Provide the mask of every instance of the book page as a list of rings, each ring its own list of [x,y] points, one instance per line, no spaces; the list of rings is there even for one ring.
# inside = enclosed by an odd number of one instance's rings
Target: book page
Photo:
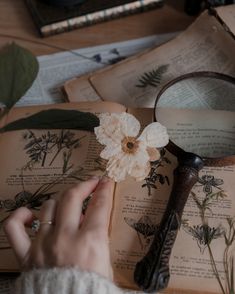
[[[0,184],[1,188],[0,205],[0,258],[1,262],[0,267],[0,271],[15,271],[18,266],[3,231],[2,226],[4,220],[8,217],[10,212],[22,206],[26,206],[32,209],[33,213],[37,214],[43,202],[50,198],[58,198],[64,190],[79,181],[84,180],[93,175],[101,175],[104,173],[102,164],[98,159],[102,147],[97,141],[93,132],[70,129],[27,129],[5,132],[0,134],[0,147],[1,153],[0,162],[0,166],[3,167],[0,171]],[[104,112],[121,112],[125,111],[125,107],[111,102],[85,103],[70,103],[46,106],[18,108],[13,109],[8,116],[7,123],[13,122],[44,110],[54,109],[67,110],[79,110],[85,112],[97,113]],[[51,124],[54,118],[51,114]],[[31,229],[28,234],[32,235]]]
[[[94,101],[102,99],[98,94],[90,81],[90,77],[92,76],[94,72],[96,73],[100,71],[102,72],[102,69],[97,69],[95,72],[94,69],[91,73],[80,75],[76,78],[70,79],[64,83],[64,90],[66,94],[66,98],[71,102],[77,102],[86,100],[87,101]],[[135,50],[135,55],[133,51],[125,53],[125,57],[128,57],[128,61],[131,58],[136,58],[137,54],[140,55],[149,50],[164,43],[177,36],[180,32],[174,32],[170,33],[159,34],[151,37],[147,37],[142,40],[146,42],[146,47],[141,46],[141,41],[142,39],[137,42],[129,41],[129,46],[130,46],[129,50]],[[121,56],[119,63],[123,62]],[[133,57],[130,57],[130,52],[132,52]],[[124,61],[127,58],[123,58]],[[152,40],[152,43],[149,41]],[[112,64],[110,61],[110,65]],[[147,44],[149,47],[148,49]],[[112,51],[115,52],[115,50]]]
[[[220,7],[216,8],[218,15],[228,28],[234,36],[235,34],[235,15],[233,11],[234,7],[234,5],[227,5],[223,7]]]
[[[212,265],[205,237],[202,233],[202,225],[201,212],[197,203],[207,202],[209,207],[205,211],[209,232],[214,233],[210,245],[217,267],[224,282],[223,255],[226,247],[223,232],[229,232],[227,218],[234,217],[235,205],[234,191],[235,187],[234,177],[235,173],[235,165],[220,167],[205,167],[200,171],[198,181],[193,188],[190,194],[183,213],[181,228],[178,233],[173,249],[170,260],[171,277],[168,287],[164,292],[178,294],[187,293],[221,293],[221,290],[212,270]],[[116,283],[132,289],[134,285],[133,274],[136,263],[145,255],[151,243],[154,233],[157,229],[166,206],[170,194],[173,181],[173,171],[177,166],[177,161],[174,155],[166,151],[160,166],[152,166],[152,172],[148,179],[139,182],[129,179],[116,185],[114,208],[112,220],[111,241],[111,254]],[[131,110],[144,124],[148,123],[152,116],[152,109]],[[182,129],[181,124],[175,124],[174,128]],[[235,249],[234,242],[231,249]]]
[[[115,63],[119,61],[146,50],[152,48],[169,40],[176,36],[180,32],[173,32],[171,33],[160,34],[137,39],[95,46],[67,51],[61,52],[37,57],[39,64],[39,72],[32,86],[22,98],[17,102],[16,106],[24,106],[44,104],[61,103],[68,101],[63,90],[63,86],[65,82],[72,79],[100,69]],[[83,96],[84,92],[83,91],[75,102],[86,101],[87,95]]]
[[[88,101],[93,101],[102,100],[101,98],[92,86],[89,81],[89,76],[90,78],[91,74],[87,74],[82,76],[78,78],[75,78],[66,82],[64,85],[64,89],[66,94],[66,96],[69,102]]]
[[[203,157],[221,157],[235,155],[235,112],[230,111],[208,110],[177,109],[172,108],[156,108],[156,119],[166,127],[171,140],[177,145],[186,151],[195,153]]]
[[[165,44],[137,57],[112,66],[92,75],[90,79],[92,85],[100,96],[105,100],[115,101],[130,107],[153,107],[158,92],[165,83],[183,74],[195,71],[214,71],[229,74],[233,76],[235,73],[234,40],[215,17],[204,12],[190,27],[178,36]],[[191,90],[189,85],[187,93],[179,89],[171,99],[165,100],[161,106],[173,106],[178,103],[177,96],[187,95],[187,99],[181,101],[185,107],[192,108],[214,108],[214,101],[206,102],[205,100],[197,99],[197,93]],[[216,104],[223,104],[221,97],[217,97]],[[231,6],[231,14],[235,15],[235,5]],[[199,84],[200,90],[203,91],[203,87]]]

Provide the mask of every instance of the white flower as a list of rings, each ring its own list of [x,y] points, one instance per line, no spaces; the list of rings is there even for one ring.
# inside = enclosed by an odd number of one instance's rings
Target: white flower
[[[122,113],[104,113],[99,116],[100,122],[100,126],[95,128],[95,133],[98,141],[105,147],[100,154],[101,158],[108,160],[107,167],[108,176],[118,182],[124,180],[128,174],[138,180],[142,180],[147,177],[150,171],[150,162],[160,158],[160,153],[156,148],[164,147],[168,143],[169,139],[166,128],[157,122],[152,123],[147,126],[139,137],[138,136],[140,129],[140,122],[132,115],[124,112]]]

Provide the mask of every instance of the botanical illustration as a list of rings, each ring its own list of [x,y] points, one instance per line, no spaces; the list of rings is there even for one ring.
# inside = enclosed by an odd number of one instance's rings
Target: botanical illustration
[[[136,87],[143,88],[145,88],[149,86],[156,88],[160,83],[162,80],[163,76],[166,72],[169,66],[168,64],[164,64],[166,65],[162,65],[148,72],[143,73],[138,79],[138,84],[136,84]]]
[[[41,135],[36,135],[33,130],[29,130],[23,134],[23,138],[26,142],[24,149],[30,160],[27,164],[27,166],[31,166],[39,163],[42,168],[46,165],[46,161],[48,157],[50,158],[47,164],[49,166],[51,166],[57,157],[62,154],[63,158],[63,173],[66,173],[72,166],[69,165],[69,160],[72,154],[73,150],[78,148],[80,146],[80,142],[85,136],[77,138],[74,132],[72,132],[69,130],[60,130],[59,133],[53,132],[49,130]]]
[[[162,173],[159,173],[159,167],[163,167],[165,163],[166,164],[171,164],[170,160],[165,156],[166,151],[165,150],[164,148],[160,150],[160,156],[159,160],[158,160],[151,162],[150,163],[151,166],[149,174],[144,180],[146,182],[142,185],[143,189],[145,186],[148,190],[148,194],[149,196],[152,195],[152,189],[157,189],[157,183],[161,184],[162,185],[167,184],[169,187],[170,183],[169,178],[167,175],[163,175]]]
[[[47,200],[58,191],[55,188],[56,184],[69,177],[81,180],[83,176],[87,177],[82,167],[74,167],[70,160],[73,151],[81,146],[81,141],[85,136],[78,137],[75,133],[68,130],[61,130],[57,133],[50,130],[44,132],[39,135],[32,130],[28,130],[23,133],[23,139],[25,143],[23,151],[29,156],[29,160],[21,169],[21,176],[20,174],[22,190],[8,199],[0,199],[0,211],[4,212],[5,218],[0,220],[0,225],[7,218],[9,213],[20,207],[24,206],[30,209],[38,210],[46,199]],[[24,176],[25,171],[30,170],[32,171],[36,164],[42,167],[53,165],[54,160],[60,155],[61,172],[59,176],[55,177],[52,181],[48,181],[48,183],[41,185],[34,193],[25,187]]]
[[[182,224],[185,231],[193,237],[196,241],[202,255],[207,250],[210,257],[212,270],[219,284],[221,290],[223,294],[235,294],[234,273],[234,254],[232,248],[235,242],[235,217],[230,217],[226,218],[224,223],[216,226],[211,226],[209,222],[208,216],[213,214],[213,206],[216,202],[221,201],[226,197],[228,197],[221,186],[224,184],[224,179],[216,178],[212,175],[204,175],[198,179],[198,186],[201,186],[204,196],[202,197],[197,196],[195,192],[191,192],[191,195],[199,211],[201,219],[199,224],[195,225],[190,225],[188,220],[183,220]],[[212,242],[220,237],[224,240],[225,248],[223,254],[223,267],[225,278],[218,269],[214,256],[213,250],[211,246]]]
[[[71,110],[49,109],[49,110],[39,112],[28,117],[14,121],[0,130],[4,132],[24,129],[22,134],[23,146],[22,152],[28,157],[28,161],[21,167],[19,176],[21,184],[21,189],[15,195],[11,195],[7,200],[0,197],[0,213],[1,211],[0,227],[5,219],[9,216],[9,213],[20,207],[24,206],[35,210],[39,210],[44,201],[47,200],[58,192],[56,186],[68,178],[81,181],[89,178],[89,172],[79,165],[75,166],[74,162],[70,162],[74,151],[82,146],[82,141],[87,135],[77,135],[73,129],[84,129],[87,131],[93,131],[95,126],[100,122],[94,114]],[[49,167],[53,165],[57,159],[57,167],[61,168],[60,172],[46,183],[42,184],[33,192],[30,187],[25,185],[25,173],[30,171],[33,173],[34,168],[43,167]],[[53,129],[53,123],[57,123],[60,128],[58,131],[49,129],[50,123],[48,122],[52,122],[51,128]],[[35,129],[45,129],[41,132],[35,132]],[[24,128],[31,125],[33,129],[26,129]],[[68,130],[64,127],[72,128]]]
[[[134,218],[126,217],[124,218],[125,222],[136,231],[141,249],[141,250],[145,250],[149,245],[152,239],[151,237],[154,235],[159,226],[159,225],[154,224],[149,216],[145,215],[138,220],[132,219]]]

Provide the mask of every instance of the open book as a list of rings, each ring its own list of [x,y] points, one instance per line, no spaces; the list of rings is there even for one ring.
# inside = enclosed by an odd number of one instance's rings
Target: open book
[[[157,93],[165,83],[183,74],[196,71],[212,71],[224,73],[235,76],[235,59],[234,57],[235,45],[234,37],[235,33],[235,4],[217,8],[214,15],[210,14],[206,11],[199,16],[193,24],[175,38],[162,45],[143,53],[87,75],[79,77],[70,81],[66,82],[64,87],[70,102],[80,101],[85,97],[89,97],[90,100],[96,100],[100,99],[117,102],[130,107],[153,107]],[[187,104],[188,108],[206,106],[198,99],[197,101],[188,99]],[[175,99],[171,99],[167,102],[167,106],[174,107]],[[211,108],[210,103],[206,107]]]
[[[82,125],[89,127],[85,130],[77,130],[75,124],[65,129],[58,129],[69,119],[63,112],[63,122],[59,119],[58,110],[64,110],[79,111],[97,114],[104,112],[122,112],[127,111],[138,118],[143,127],[152,121],[153,113],[152,109],[127,109],[122,105],[110,102],[85,102],[18,108],[12,110],[2,123],[5,127],[0,134],[0,148],[1,152],[0,163],[0,185],[1,189],[0,204],[0,219],[1,223],[0,238],[0,271],[17,271],[18,267],[16,261],[2,230],[2,221],[15,209],[23,205],[30,207],[36,213],[46,199],[59,197],[61,192],[67,187],[78,181],[83,180],[94,174],[103,174],[105,167],[104,161],[100,159],[99,154],[103,147],[96,140],[92,128],[97,122],[94,116],[86,117],[87,122]],[[170,260],[171,278],[166,293],[220,293],[221,291],[213,272],[207,245],[208,238],[203,234],[200,205],[206,201],[208,207],[205,211],[208,222],[208,233],[210,237],[210,247],[220,274],[224,277],[223,262],[223,255],[226,248],[224,236],[229,229],[229,225],[225,218],[233,216],[235,209],[235,165],[220,167],[206,167],[200,172],[199,181],[194,187],[184,210],[182,225],[177,237]],[[160,160],[151,164],[151,171],[147,178],[141,182],[135,182],[131,177],[122,182],[114,184],[113,195],[113,209],[110,221],[110,248],[115,281],[119,286],[132,289],[137,289],[133,279],[133,274],[136,263],[144,256],[150,245],[163,213],[171,190],[173,179],[173,171],[177,165],[177,158],[165,149]],[[225,143],[230,151],[235,149],[235,113],[218,111],[215,118],[210,120],[214,130],[214,139],[223,130],[223,135],[217,144]],[[199,111],[196,118],[192,121],[193,116],[190,112],[183,116],[180,109],[174,116],[175,120],[167,127],[180,129],[185,134],[182,125],[189,127],[185,120],[189,117],[192,128],[200,132],[197,122],[201,120]],[[201,140],[208,143],[208,150],[211,142],[207,136],[201,136]],[[49,116],[43,114],[43,121],[41,110],[52,110]],[[27,117],[26,121],[18,120]],[[187,133],[190,140],[192,134]],[[222,121],[227,123],[221,126]]]

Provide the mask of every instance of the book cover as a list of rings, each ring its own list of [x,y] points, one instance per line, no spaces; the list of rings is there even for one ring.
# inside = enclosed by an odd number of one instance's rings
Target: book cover
[[[37,28],[38,28],[40,35],[44,37],[72,30],[77,28],[94,24],[100,22],[116,18],[134,13],[141,12],[158,7],[162,6],[164,0],[123,0],[109,1],[105,0],[101,1],[87,1],[71,8],[55,7],[48,4],[40,0],[25,0],[26,4],[30,11]]]

